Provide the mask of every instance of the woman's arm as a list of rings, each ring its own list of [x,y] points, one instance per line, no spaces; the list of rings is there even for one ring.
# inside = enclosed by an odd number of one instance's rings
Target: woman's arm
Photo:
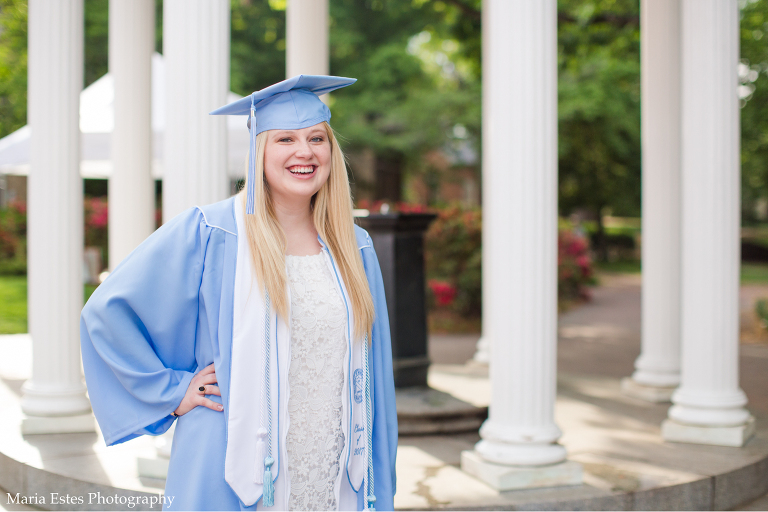
[[[197,369],[195,357],[195,343],[198,314],[198,294],[201,284],[205,251],[210,229],[206,226],[198,209],[192,208],[179,215],[160,228],[131,253],[97,289],[83,309],[81,316],[81,345],[84,371],[91,403],[107,445],[122,443],[143,434],[159,435],[166,431],[175,419],[170,413],[178,408]]]

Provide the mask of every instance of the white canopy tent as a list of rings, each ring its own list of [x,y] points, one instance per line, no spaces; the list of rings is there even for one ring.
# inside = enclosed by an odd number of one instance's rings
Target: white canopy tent
[[[81,162],[80,169],[82,178],[108,179],[112,171],[111,151],[112,133],[114,126],[114,86],[112,77],[108,72],[80,93]],[[152,59],[152,128],[153,134],[152,145],[152,174],[155,179],[162,179],[163,145],[163,134],[165,125],[164,84],[164,71],[163,56],[155,52]],[[29,172],[31,127],[27,125],[0,140],[0,174],[10,175],[27,176]],[[239,179],[244,176],[245,164],[249,142],[245,116],[226,116],[228,133],[228,148],[227,171],[230,179]],[[231,92],[227,96],[227,103],[237,100],[241,97]]]

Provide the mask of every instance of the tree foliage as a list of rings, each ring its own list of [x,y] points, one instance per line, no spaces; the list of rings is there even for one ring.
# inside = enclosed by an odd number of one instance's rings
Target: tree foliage
[[[388,160],[404,172],[430,174],[424,156],[435,149],[449,153],[458,143],[481,149],[481,0],[330,0],[330,73],[357,78],[359,83],[332,97],[333,125],[348,150],[371,149],[378,159]],[[639,0],[558,0],[559,202],[561,214],[566,215],[578,207],[594,212],[633,216],[640,215],[640,51]],[[741,0],[741,46],[742,200],[744,221],[753,220],[755,203],[768,197],[768,7],[768,0]],[[285,0],[231,0],[231,90],[244,95],[285,78]],[[0,138],[25,124],[27,82],[26,53],[27,19],[26,0],[0,0]],[[85,86],[108,70],[108,0],[85,0]],[[162,50],[162,0],[156,0],[157,49]]]
[[[479,147],[480,125],[480,92],[477,60],[473,61],[462,52],[463,45],[453,37],[453,29],[460,17],[460,8],[445,2],[418,0],[336,0],[331,3],[331,73],[356,77],[360,82],[334,98],[334,127],[343,135],[351,149],[371,148],[378,157],[396,162],[402,172],[419,173],[425,169],[424,154],[432,150],[442,149],[454,139],[454,126],[463,126],[462,138],[470,138]]]
[[[13,0],[0,0],[0,138],[20,128],[26,124],[27,70],[27,3]]]
[[[741,124],[742,217],[746,223],[756,220],[755,207],[758,200],[768,198],[768,0],[750,0],[742,2],[740,29],[740,43],[741,63],[739,72],[741,85],[739,94],[742,98]]]
[[[598,218],[608,209],[616,215],[638,216],[640,212],[640,63],[639,5],[637,0],[559,0],[558,53],[559,180],[561,214],[568,214],[575,208],[587,208]]]
[[[242,95],[246,95],[277,82],[285,79],[285,52],[286,38],[285,1],[281,2],[262,0],[231,0],[231,40],[230,87],[233,92]]]

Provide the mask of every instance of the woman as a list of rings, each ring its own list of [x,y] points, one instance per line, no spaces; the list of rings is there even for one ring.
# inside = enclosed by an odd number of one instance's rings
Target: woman
[[[393,508],[397,432],[389,328],[380,268],[368,233],[353,224],[349,186],[342,153],[328,124],[330,112],[317,96],[354,83],[353,79],[323,76],[296,76],[215,111],[211,114],[248,114],[251,143],[246,192],[217,204],[189,209],[162,226],[117,267],[86,303],[81,318],[81,345],[90,398],[107,445],[121,443],[143,434],[160,435],[177,419],[166,487],[166,509],[283,510]]]

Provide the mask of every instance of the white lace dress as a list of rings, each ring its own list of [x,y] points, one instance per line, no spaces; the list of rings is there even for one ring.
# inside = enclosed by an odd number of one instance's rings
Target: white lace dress
[[[291,357],[288,379],[290,392],[288,401],[289,425],[287,436],[287,465],[290,477],[289,510],[337,510],[334,490],[335,482],[340,470],[340,456],[345,442],[341,424],[342,418],[343,361],[346,351],[346,309],[338,292],[322,252],[311,256],[285,256],[291,293]]]

